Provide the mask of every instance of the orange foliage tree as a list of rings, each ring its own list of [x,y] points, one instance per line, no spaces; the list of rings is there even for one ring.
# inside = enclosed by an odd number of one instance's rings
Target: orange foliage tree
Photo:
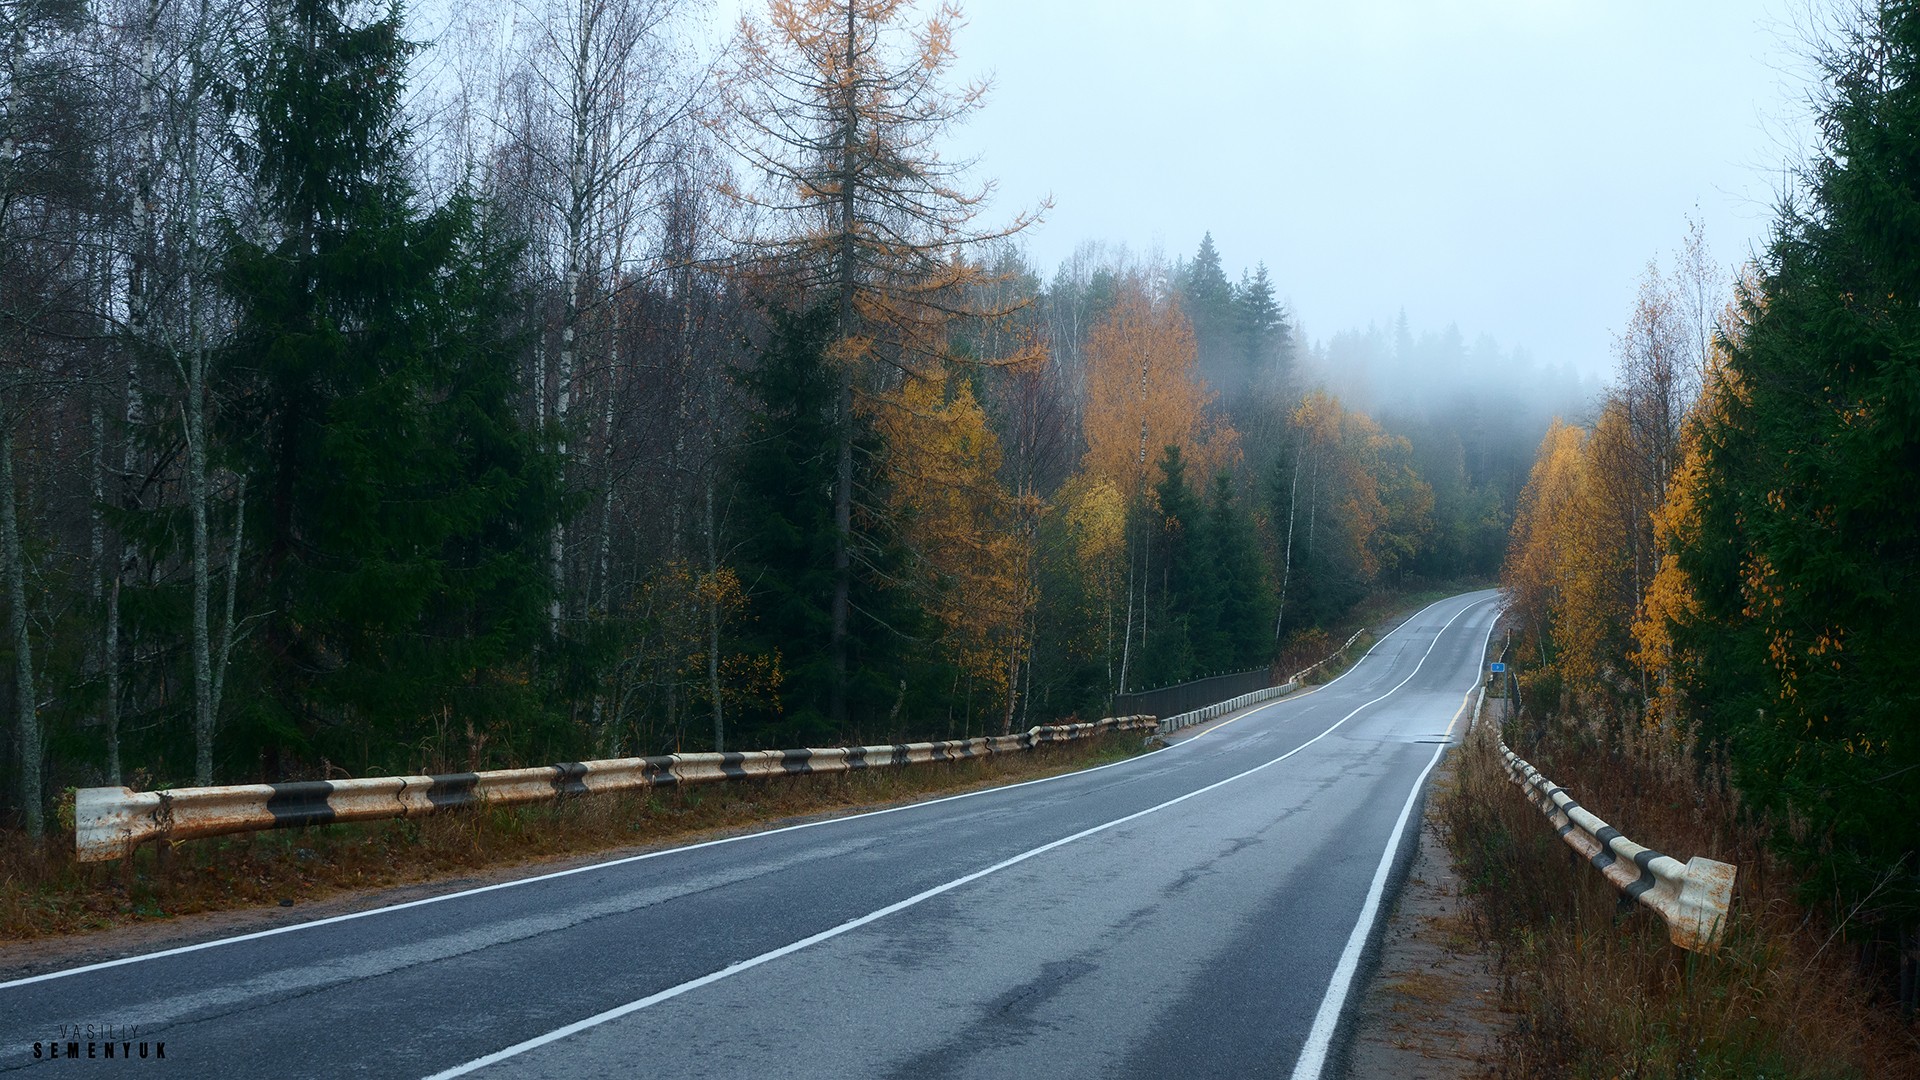
[[[874,400],[872,408],[888,452],[889,494],[913,561],[924,604],[942,627],[942,643],[964,671],[1007,701],[1002,731],[1010,727],[1017,701],[1015,677],[1025,646],[1025,631],[1032,599],[1030,562],[1033,556],[1029,530],[1019,527],[1020,504],[999,481],[1002,448],[968,382],[936,375],[908,380],[895,393]]]
[[[1082,426],[1086,445],[1082,469],[1092,477],[1112,484],[1131,502],[1147,493],[1149,465],[1168,446],[1177,446],[1197,477],[1205,477],[1237,461],[1237,436],[1233,429],[1207,415],[1215,395],[1197,375],[1195,338],[1188,318],[1172,302],[1154,300],[1138,280],[1127,282],[1109,315],[1092,330],[1086,349],[1086,395]]]

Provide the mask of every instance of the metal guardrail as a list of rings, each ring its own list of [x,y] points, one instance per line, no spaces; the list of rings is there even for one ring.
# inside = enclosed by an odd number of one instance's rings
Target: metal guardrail
[[[1298,688],[1298,684],[1291,680],[1280,686],[1261,689],[1159,721],[1159,732],[1163,735],[1210,720],[1256,703],[1284,696]]]
[[[1309,674],[1331,663],[1345,653],[1366,631],[1364,627],[1357,631],[1340,647],[1323,659],[1312,664],[1296,673],[1288,680],[1292,683],[1302,683]]]
[[[1737,867],[1696,855],[1685,863],[1633,842],[1586,809],[1501,742],[1497,745],[1509,776],[1522,787],[1530,801],[1545,814],[1568,845],[1591,862],[1626,897],[1656,911],[1667,924],[1673,944],[1697,952],[1711,951],[1718,943],[1726,923]]]
[[[77,861],[105,861],[129,855],[141,843],[154,840],[174,841],[242,832],[364,820],[422,816],[464,806],[536,803],[580,795],[659,788],[761,777],[808,775],[982,757],[1125,731],[1153,731],[1158,725],[1154,716],[1124,716],[1077,724],[1042,726],[1008,736],[888,745],[672,755],[565,763],[541,767],[463,773],[190,788],[140,793],[120,786],[79,789],[75,801]]]
[[[1159,732],[1163,735],[1219,717],[1257,703],[1285,696],[1300,688],[1309,674],[1325,666],[1344,654],[1364,632],[1364,628],[1350,637],[1342,646],[1327,657],[1294,674],[1285,683],[1254,690],[1226,700],[1216,702],[1163,719],[1159,724]]]
[[[1274,674],[1270,666],[1196,679],[1152,690],[1117,694],[1111,708],[1118,714],[1151,714],[1164,717],[1187,713],[1233,697],[1272,687],[1274,683]]]

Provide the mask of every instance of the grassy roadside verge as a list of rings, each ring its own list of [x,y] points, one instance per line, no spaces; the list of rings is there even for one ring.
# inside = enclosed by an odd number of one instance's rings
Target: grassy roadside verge
[[[1569,850],[1505,774],[1491,739],[1472,739],[1457,751],[1456,783],[1436,792],[1441,819],[1477,933],[1495,953],[1503,1009],[1517,1017],[1490,1065],[1501,1076],[1679,1078],[1908,1078],[1920,1075],[1920,1030],[1879,999],[1830,928],[1819,925],[1792,900],[1792,885],[1768,857],[1758,828],[1740,823],[1729,800],[1696,781],[1690,768],[1648,753],[1608,752],[1584,733],[1563,723],[1538,743],[1515,749],[1627,836],[1678,857],[1709,855],[1741,866],[1731,921],[1723,947],[1708,957],[1672,947],[1659,917],[1639,907],[1623,909],[1599,873]]]
[[[804,817],[841,814],[1030,780],[1118,761],[1145,751],[1139,733],[1113,733],[1103,738],[966,761],[730,783],[512,807],[477,808],[426,817],[241,834],[184,842],[168,850],[149,844],[128,864],[80,864],[73,861],[70,833],[35,844],[16,834],[0,835],[0,942],[74,934],[164,920],[179,915],[308,902],[359,890],[414,884],[478,870],[536,863],[567,856],[690,842]]]

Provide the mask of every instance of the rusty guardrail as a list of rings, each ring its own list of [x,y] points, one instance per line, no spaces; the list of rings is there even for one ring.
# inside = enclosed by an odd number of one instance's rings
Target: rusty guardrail
[[[1113,732],[1155,730],[1155,716],[1128,716],[1077,724],[1042,726],[1008,736],[889,745],[669,755],[566,763],[540,767],[463,773],[207,787],[138,793],[122,786],[79,789],[75,802],[77,860],[104,861],[129,855],[139,844],[153,840],[173,841],[242,832],[384,818],[413,817],[476,804],[507,805],[548,801],[574,796],[764,777],[803,775],[966,759],[1079,740]]]
[[[1589,860],[1625,898],[1655,910],[1665,921],[1674,944],[1696,952],[1712,951],[1725,928],[1736,871],[1736,866],[1697,856],[1684,863],[1631,841],[1581,805],[1501,742],[1497,743],[1508,775],[1522,787],[1530,801],[1546,816],[1569,846]]]

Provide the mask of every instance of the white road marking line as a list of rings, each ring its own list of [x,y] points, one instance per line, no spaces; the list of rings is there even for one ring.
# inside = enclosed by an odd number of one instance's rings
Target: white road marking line
[[[1269,761],[1166,801],[1052,841],[799,940],[534,1037],[432,1075],[425,1080],[446,1080],[467,1074],[631,1014],[839,936],[1060,847],[1160,811],[1262,771],[1305,750],[1372,705],[1384,701],[1417,675],[1449,625],[1480,604],[1476,601],[1455,614],[1441,627],[1413,671],[1387,692],[1359,706],[1309,740]],[[1398,826],[1388,846],[1389,854],[1398,846]],[[1426,776],[1424,771],[1414,789],[1416,796]],[[1406,814],[1403,810],[1400,826],[1404,826]],[[1376,878],[1374,894],[1380,889]],[[1377,903],[1377,894],[1369,902]]]
[[[1291,1076],[1292,1080],[1320,1080],[1357,967],[1368,939],[1409,818],[1429,775],[1449,747],[1449,742],[1437,746],[1433,756],[1414,784],[1402,809],[1372,881],[1358,920],[1345,946]],[[1481,652],[1484,659],[1486,644],[1497,621],[1497,617],[1490,622]]]

